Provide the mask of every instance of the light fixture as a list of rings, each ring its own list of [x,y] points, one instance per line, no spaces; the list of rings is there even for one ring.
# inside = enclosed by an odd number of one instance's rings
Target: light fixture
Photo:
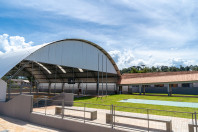
[[[64,69],[59,65],[57,65],[60,70],[64,73],[66,73],[65,69]]]
[[[36,62],[36,63],[42,67],[44,69],[50,74],[52,74],[51,71],[48,70],[43,64]]]

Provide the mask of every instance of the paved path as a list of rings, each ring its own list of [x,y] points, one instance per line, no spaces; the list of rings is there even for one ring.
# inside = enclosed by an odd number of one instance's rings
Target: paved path
[[[147,126],[148,128],[148,122],[147,120],[133,119],[117,117],[115,119],[117,128],[120,125],[126,127],[132,128],[132,131],[148,131]],[[182,118],[168,116],[164,116],[154,115],[150,114],[149,117],[152,118],[164,120],[171,120],[172,122],[172,124],[173,132],[187,132],[188,130],[188,123],[190,123],[193,121],[190,119]],[[98,115],[96,116],[98,117],[96,121],[95,119],[93,122],[107,125],[106,122],[106,113],[110,113],[110,110],[99,109],[91,108],[86,108],[87,110],[91,110],[95,111],[96,110]],[[163,132],[166,130],[166,126],[165,123],[156,122],[150,121],[149,123],[150,129],[151,127],[150,131]],[[68,119],[72,116],[76,116],[81,118],[81,122],[83,118],[84,120],[84,112],[79,111],[65,110],[65,118],[69,118]],[[148,118],[146,114],[134,113],[128,112],[116,111],[116,114],[120,114],[130,116],[135,116]],[[46,108],[46,113],[50,115],[55,115],[55,107],[57,106],[50,106]],[[34,108],[33,112],[42,112],[44,115],[45,111],[45,108],[43,107],[39,108]],[[90,118],[90,114],[89,113],[85,113],[85,116],[87,119]],[[85,109],[82,107],[74,107],[72,108],[81,109]],[[86,123],[91,122],[87,120]],[[189,116],[190,117],[191,117],[190,113]],[[174,113],[172,113],[173,115],[174,116]],[[76,117],[75,120],[77,120]]]
[[[22,121],[17,119],[11,118],[4,116],[0,115],[0,131],[8,130],[8,132],[61,132],[61,131],[61,130],[51,128],[38,125],[32,124],[28,122]],[[64,132],[66,131],[62,131],[63,132]]]

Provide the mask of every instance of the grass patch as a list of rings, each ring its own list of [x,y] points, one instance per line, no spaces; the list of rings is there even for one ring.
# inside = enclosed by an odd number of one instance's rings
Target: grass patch
[[[92,108],[107,109],[109,110],[111,108],[108,106],[102,106],[105,105],[109,105],[120,106],[124,106],[122,107],[116,107],[116,110],[119,111],[131,112],[138,113],[147,113],[146,109],[153,109],[148,111],[150,112],[148,113],[155,115],[160,115],[177,117],[190,118],[192,118],[192,114],[188,113],[168,112],[166,111],[172,111],[189,112],[193,112],[198,111],[198,108],[177,107],[171,106],[154,105],[146,104],[127,103],[119,102],[118,101],[125,99],[138,99],[157,100],[170,101],[189,102],[194,102],[198,103],[198,98],[186,97],[178,97],[158,96],[154,96],[134,95],[127,95],[124,94],[120,95],[110,95],[106,97],[101,98],[93,97],[87,97],[75,98],[74,103],[75,106],[79,106],[83,105],[80,103],[93,103],[91,104],[86,104],[86,107]],[[100,105],[92,105],[94,104],[102,104]],[[133,107],[131,108],[123,108],[125,107]],[[161,110],[167,110],[165,111],[159,111]]]

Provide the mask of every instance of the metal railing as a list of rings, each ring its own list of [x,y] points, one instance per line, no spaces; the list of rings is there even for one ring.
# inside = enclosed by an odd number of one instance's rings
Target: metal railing
[[[105,127],[109,127],[113,129],[120,129],[128,131],[165,131],[170,132],[168,131],[181,132],[198,132],[197,127],[197,115],[198,113],[194,112],[184,112],[164,110],[152,109],[140,108],[130,107],[111,105],[107,105],[90,103],[74,102],[70,102],[62,100],[53,100],[45,98],[36,98],[33,108],[33,112],[37,112],[44,115],[49,116],[54,116],[59,117],[63,119],[69,119],[86,123],[97,124],[103,125]],[[35,103],[41,103],[38,105]]]

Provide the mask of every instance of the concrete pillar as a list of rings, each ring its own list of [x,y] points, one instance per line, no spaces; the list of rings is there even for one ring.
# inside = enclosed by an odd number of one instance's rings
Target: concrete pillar
[[[119,94],[122,94],[122,86],[119,86]]]
[[[131,94],[133,94],[133,87],[131,85]]]
[[[141,86],[143,87],[143,93],[145,96],[146,91],[145,93],[145,85]]]
[[[21,84],[20,87],[20,94],[22,94],[22,90],[23,84]]]
[[[139,92],[140,96],[142,92],[141,88],[142,90],[142,85],[139,85]]]
[[[106,113],[106,123],[113,123],[113,114]]]
[[[170,96],[172,96],[172,86],[170,84],[169,88],[170,92]]]
[[[170,88],[168,83],[167,88],[168,96],[170,96]]]
[[[129,93],[129,84],[128,86],[128,95]]]
[[[116,94],[118,94],[119,90],[119,86],[117,84],[116,86]]]
[[[168,96],[172,96],[172,88],[170,84],[167,86]]]

